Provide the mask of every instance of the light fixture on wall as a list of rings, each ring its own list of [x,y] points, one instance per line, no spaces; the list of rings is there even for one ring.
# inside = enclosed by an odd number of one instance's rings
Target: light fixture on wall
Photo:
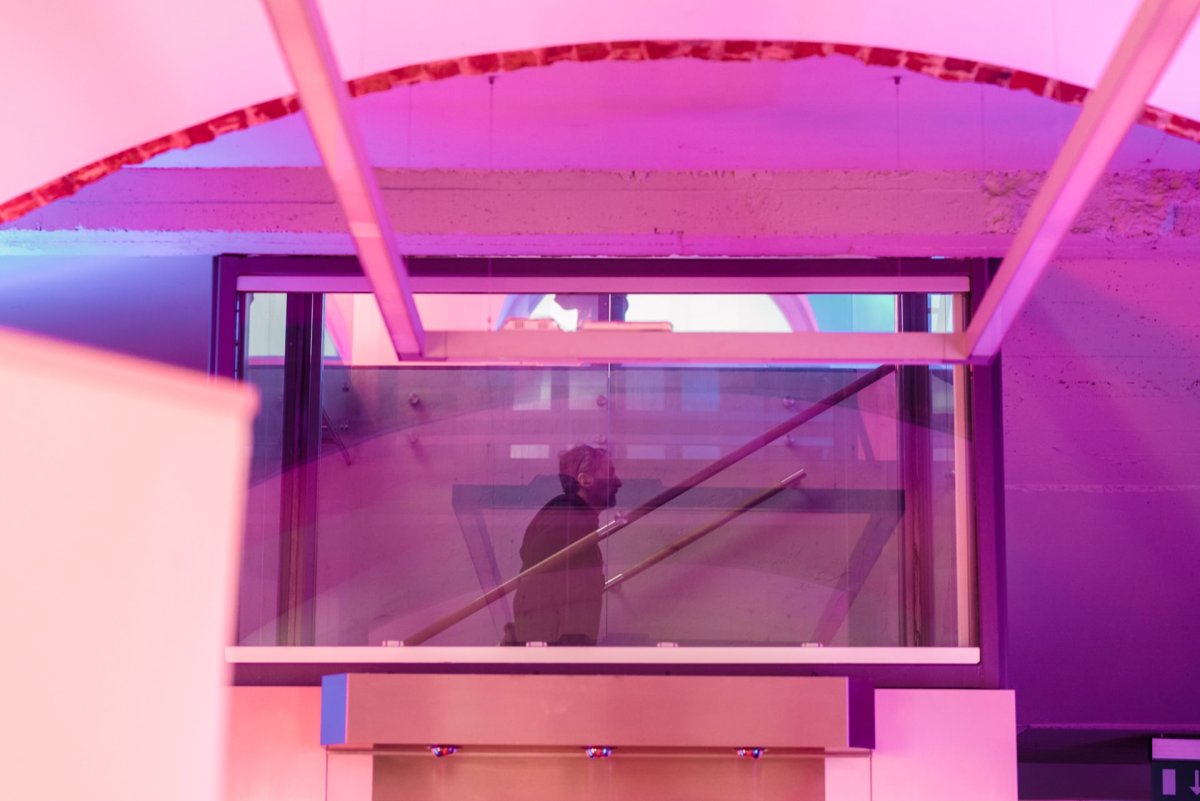
[[[606,758],[612,755],[614,749],[610,746],[589,746],[584,749],[586,755],[589,759]]]
[[[451,745],[430,745],[429,750],[434,756],[439,758],[451,755],[457,752],[459,746]]]
[[[744,758],[759,759],[764,754],[767,749],[762,747],[743,747],[736,750],[737,756]]]

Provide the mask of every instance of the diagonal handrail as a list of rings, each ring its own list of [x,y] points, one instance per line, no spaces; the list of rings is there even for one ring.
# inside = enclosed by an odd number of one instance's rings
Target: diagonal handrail
[[[456,610],[433,622],[401,641],[403,645],[418,645],[465,619],[476,612],[512,592],[529,576],[541,573],[605,539],[697,486],[722,471],[895,371],[895,365],[881,365],[772,428],[626,513],[528,568]]]
[[[658,563],[718,529],[750,510],[763,503],[806,476],[806,471],[801,468],[775,484],[761,491],[716,519],[696,529],[658,551],[632,567],[606,580],[603,591],[612,590]]]

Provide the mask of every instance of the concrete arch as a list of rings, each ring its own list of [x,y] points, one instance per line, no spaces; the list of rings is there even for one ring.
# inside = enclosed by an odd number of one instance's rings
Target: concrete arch
[[[1035,73],[972,60],[906,50],[839,43],[754,40],[639,40],[573,44],[482,54],[408,65],[356,78],[347,83],[353,97],[410,85],[461,76],[479,76],[553,65],[560,62],[641,61],[688,58],[712,61],[738,62],[760,60],[793,61],[816,57],[847,56],[868,65],[904,69],[942,80],[975,83],[1028,92],[1061,103],[1080,104],[1090,89]],[[239,109],[122,151],[62,176],[0,204],[0,223],[7,222],[75,192],[125,166],[139,164],[171,149],[181,149],[208,142],[219,136],[291,115],[301,109],[296,95],[288,95]],[[1146,104],[1137,122],[1187,140],[1200,142],[1200,121]]]

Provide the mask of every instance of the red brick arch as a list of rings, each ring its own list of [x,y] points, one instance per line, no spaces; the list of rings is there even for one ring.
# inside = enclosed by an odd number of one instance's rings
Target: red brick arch
[[[358,96],[402,86],[465,75],[485,75],[565,62],[636,61],[689,58],[713,61],[794,60],[838,54],[856,58],[865,64],[906,69],[943,80],[984,84],[1022,91],[1064,103],[1081,104],[1089,89],[1032,73],[969,60],[894,49],[842,44],[782,41],[727,40],[669,41],[619,41],[557,46],[463,57],[406,66],[349,81],[350,95]],[[121,152],[74,171],[0,205],[0,223],[10,221],[62,197],[66,197],[126,165],[138,164],[166,151],[208,142],[223,134],[247,128],[295,113],[300,107],[295,94],[241,109]],[[1200,122],[1147,105],[1137,122],[1185,139],[1200,142]]]

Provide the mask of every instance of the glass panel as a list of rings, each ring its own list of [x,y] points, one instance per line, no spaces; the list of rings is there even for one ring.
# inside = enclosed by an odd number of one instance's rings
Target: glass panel
[[[485,645],[530,641],[607,645],[797,645],[860,646],[973,645],[970,533],[961,531],[966,494],[955,490],[966,448],[955,438],[964,410],[955,405],[967,372],[950,368],[739,367],[599,365],[567,368],[364,364],[344,359],[343,343],[331,333],[322,378],[322,432],[315,472],[315,570],[287,579],[309,581],[315,645],[375,645],[398,640],[436,645]],[[264,391],[258,426],[239,627],[241,644],[274,644],[278,610],[280,473],[282,363],[265,355],[248,359],[247,377]],[[517,591],[433,632],[434,626],[487,591],[620,514],[640,519],[521,583]],[[865,387],[642,516],[646,505],[772,429],[858,380]],[[257,315],[258,298],[251,304],[250,325],[282,325],[282,315]],[[762,495],[801,468],[806,477],[765,499]],[[886,319],[880,308],[853,311],[857,321]],[[560,477],[560,455],[573,449],[566,478]],[[606,592],[603,582],[641,571]],[[326,323],[336,325],[326,300]]]
[[[542,329],[572,331],[619,323],[682,332],[745,333],[824,332],[889,333],[897,330],[897,294],[582,294],[560,293],[556,294],[417,294],[415,298],[423,325],[427,330],[482,331],[509,329]],[[325,312],[327,335],[325,354],[355,365],[399,365],[373,296],[365,294],[327,294]],[[953,331],[952,295],[931,295],[931,331],[943,333]],[[275,342],[267,332],[253,331],[250,343],[250,357],[282,356],[282,341]],[[283,315],[282,300],[273,312]],[[283,296],[255,295],[258,299]]]
[[[278,614],[277,600],[281,525],[284,398],[283,361],[286,320],[286,294],[258,293],[245,296],[247,315],[244,379],[259,389],[261,409],[253,424],[254,447],[250,469],[251,490],[248,496],[246,528],[242,559],[239,601],[239,640],[246,645],[276,645],[275,621]]]
[[[953,333],[956,329],[955,303],[961,304],[961,296],[946,294],[930,294],[929,299],[930,316],[928,331],[935,333]]]
[[[246,356],[249,364],[262,364],[281,361],[284,357],[286,317],[286,305],[287,295],[282,293],[254,293],[246,295],[246,306],[248,310],[248,323],[246,331]]]

